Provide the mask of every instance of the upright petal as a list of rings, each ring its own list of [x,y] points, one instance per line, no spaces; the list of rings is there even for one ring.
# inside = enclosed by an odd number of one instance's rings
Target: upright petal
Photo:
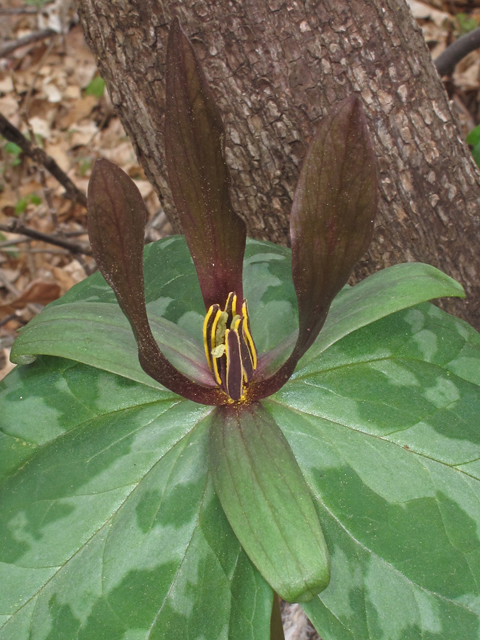
[[[176,369],[161,352],[152,334],[147,317],[144,288],[143,265],[143,253],[145,225],[147,218],[147,211],[138,188],[125,172],[109,161],[102,159],[96,162],[88,187],[88,228],[93,254],[104,277],[113,290],[122,309],[131,324],[138,346],[140,364],[146,373],[172,391],[202,404],[221,404],[226,397],[219,390],[194,383]]]
[[[169,182],[179,217],[197,272],[206,308],[216,303],[223,304],[230,292],[235,292],[239,299],[243,300],[242,283],[242,269],[246,238],[245,222],[233,211],[229,191],[230,177],[224,154],[225,133],[222,121],[199,61],[189,40],[175,18],[170,30],[167,55],[165,144]]]
[[[290,230],[292,249],[292,271],[299,309],[299,334],[296,349],[300,357],[313,343],[323,325],[331,302],[347,281],[355,264],[366,251],[371,241],[377,207],[377,173],[374,155],[361,102],[357,97],[352,96],[341,103],[336,113],[323,121],[308,151],[297,186],[291,213]]]
[[[296,344],[290,357],[275,375],[260,382],[251,399],[264,397],[278,390],[292,374],[298,361],[315,340],[325,321],[330,305],[337,294],[346,283],[355,264],[368,248],[372,236],[377,206],[377,178],[375,158],[361,101],[353,95],[341,102],[335,113],[323,120],[307,151],[297,186],[292,207],[290,223],[293,280],[298,301],[299,331]]]

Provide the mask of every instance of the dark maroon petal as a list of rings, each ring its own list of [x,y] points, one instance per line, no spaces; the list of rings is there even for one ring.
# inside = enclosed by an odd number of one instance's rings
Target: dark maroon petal
[[[197,384],[188,379],[171,364],[160,351],[151,331],[147,317],[144,289],[143,266],[144,234],[147,212],[140,193],[132,180],[119,167],[104,159],[96,161],[88,187],[88,228],[93,254],[104,277],[114,291],[120,306],[131,324],[138,346],[140,363],[145,372],[170,390],[192,400],[205,404],[223,404],[225,397],[218,389]]]
[[[315,340],[325,321],[331,302],[347,281],[355,264],[367,249],[371,240],[377,207],[377,179],[375,159],[361,102],[356,96],[342,101],[334,114],[323,120],[307,152],[297,186],[291,213],[290,227],[292,250],[292,271],[299,309],[299,335],[292,354],[278,372],[268,379],[260,381],[252,398],[264,397],[278,390],[292,374],[298,361]]]
[[[88,229],[94,257],[104,277],[115,293],[120,305],[131,322],[137,325],[144,321],[145,309],[144,293],[143,262],[144,230],[148,214],[141,195],[133,181],[117,166],[105,159],[100,159],[95,164],[88,187]]]
[[[355,95],[341,102],[335,114],[323,120],[308,150],[297,186],[291,213],[290,230],[292,249],[292,271],[299,309],[299,334],[296,349],[300,357],[313,343],[323,325],[331,302],[347,281],[355,264],[366,251],[371,241],[377,207],[377,175],[375,158],[361,102]]]
[[[225,160],[224,149],[225,131],[220,116],[199,61],[189,40],[175,18],[170,29],[167,55],[165,144],[169,181],[179,217],[197,272],[206,308],[217,302],[223,307],[230,292],[235,292],[242,302],[242,269],[246,238],[245,222],[233,211],[229,192],[230,176]]]

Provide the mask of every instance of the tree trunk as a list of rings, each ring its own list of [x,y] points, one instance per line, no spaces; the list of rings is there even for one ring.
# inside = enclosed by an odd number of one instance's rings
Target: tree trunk
[[[202,0],[187,2],[177,0],[76,0],[86,38],[95,54],[113,102],[174,228],[179,230],[166,178],[163,135],[165,53],[168,28],[173,15],[178,15],[202,60],[222,112],[227,130],[227,158],[232,174],[232,196],[236,208],[247,221],[250,236],[282,243],[288,242],[288,216],[301,162],[317,121],[338,101],[355,91],[362,96],[378,158],[381,199],[374,241],[367,257],[356,267],[357,278],[398,262],[417,260],[433,264],[464,284],[468,301],[449,301],[444,306],[480,329],[480,253],[478,249],[480,222],[480,176],[461,137],[446,95],[421,34],[404,0]]]

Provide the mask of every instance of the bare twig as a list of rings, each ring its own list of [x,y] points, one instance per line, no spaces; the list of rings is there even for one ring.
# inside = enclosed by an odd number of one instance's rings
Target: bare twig
[[[95,262],[92,263],[94,264],[89,264],[81,254],[77,254],[75,257],[76,260],[80,265],[83,269],[86,275],[88,276],[94,273],[97,269],[98,268]]]
[[[17,297],[20,295],[20,292],[14,284],[8,279],[4,273],[0,269],[0,283],[11,293]]]
[[[39,171],[42,188],[45,199],[50,215],[52,221],[56,228],[58,222],[58,218],[56,209],[53,205],[51,194],[51,190],[47,185],[46,176],[46,172],[42,166]]]
[[[34,145],[13,125],[0,113],[0,134],[10,141],[19,146],[25,154],[36,162],[42,165],[64,186],[66,190],[62,195],[66,198],[77,202],[86,207],[87,202],[85,194],[80,191],[69,177],[64,172],[53,158],[46,154],[44,150]]]
[[[451,75],[456,65],[473,50],[480,48],[480,26],[472,31],[460,37],[451,44],[435,59],[434,63],[440,76]]]
[[[15,8],[0,7],[0,15],[11,15],[32,14],[38,14],[38,8],[31,6],[24,6],[22,7],[13,7]]]
[[[63,232],[63,235],[66,237],[77,237],[88,234],[87,233],[87,231],[82,229],[83,230],[73,230],[69,231],[69,230]]]
[[[10,223],[4,224],[0,224],[0,231],[23,234],[28,237],[67,249],[69,251],[73,254],[78,254],[91,255],[91,250],[78,244],[69,241],[55,236],[43,233],[25,226],[16,220],[12,220]]]
[[[147,223],[145,231],[145,243],[149,243],[155,241],[155,234],[151,233],[154,231],[161,235],[162,230],[169,222],[163,209],[160,209]]]
[[[17,287],[5,277],[5,274],[0,269],[0,281],[6,289],[7,288],[15,297],[20,297],[21,293]],[[27,308],[30,312],[34,314],[38,314],[42,307],[39,303],[28,303]]]
[[[6,57],[19,48],[44,39],[56,34],[56,32],[52,29],[43,29],[32,33],[12,41],[8,41],[0,44],[0,58]]]
[[[30,254],[39,254],[43,253],[63,255],[70,255],[70,252],[65,249],[55,248],[43,248],[45,249],[37,248],[28,248],[24,249],[20,248],[13,248],[12,247],[3,249],[4,252],[11,253],[16,253],[24,251]]]
[[[18,319],[18,317],[17,313],[13,313],[9,315],[1,320],[0,321],[0,327],[1,327],[5,325],[9,322],[14,319]]]
[[[34,239],[23,236],[19,236],[21,237],[12,240],[4,241],[0,242],[0,249],[4,249],[3,248],[15,246],[22,243],[26,242],[30,242]]]

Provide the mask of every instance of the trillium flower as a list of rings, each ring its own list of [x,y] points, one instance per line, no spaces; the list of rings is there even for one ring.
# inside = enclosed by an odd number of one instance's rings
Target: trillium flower
[[[355,96],[342,101],[334,113],[322,120],[305,156],[293,202],[290,221],[293,281],[298,302],[299,331],[269,353],[257,354],[249,318],[248,301],[243,298],[242,268],[246,242],[246,225],[232,207],[229,190],[230,179],[224,152],[225,130],[195,51],[177,19],[170,30],[167,55],[165,145],[169,181],[179,219],[196,269],[205,306],[203,337],[206,362],[194,362],[189,376],[175,368],[160,349],[152,333],[147,316],[143,275],[143,248],[147,211],[136,185],[122,170],[103,158],[94,167],[88,190],[89,233],[94,257],[132,327],[137,342],[140,364],[146,373],[173,392],[195,402],[215,407],[211,430],[210,463],[217,493],[228,519],[248,555],[273,588],[287,600],[306,600],[327,586],[329,578],[328,552],[310,493],[285,437],[261,401],[279,390],[294,373],[296,365],[318,336],[334,298],[346,283],[354,265],[365,252],[371,240],[377,204],[377,186],[374,156],[361,103]]]

